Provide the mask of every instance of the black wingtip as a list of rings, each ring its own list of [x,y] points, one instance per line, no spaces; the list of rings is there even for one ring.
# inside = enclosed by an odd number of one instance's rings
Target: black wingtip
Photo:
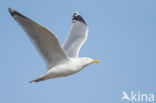
[[[15,10],[11,8],[8,8],[9,11],[12,17],[13,15],[14,19],[16,19],[16,15],[21,17],[29,19],[23,15]]]
[[[83,18],[76,12],[73,14],[72,22],[73,20],[73,22],[77,21],[82,22],[86,25],[87,25]]]
[[[9,11],[12,16],[14,16],[15,13],[13,12],[15,12],[14,9],[10,8],[8,8]]]

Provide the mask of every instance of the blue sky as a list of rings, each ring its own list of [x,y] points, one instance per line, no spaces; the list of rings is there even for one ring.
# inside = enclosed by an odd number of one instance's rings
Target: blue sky
[[[0,62],[1,66],[0,73],[1,73],[0,78],[1,83],[0,86],[0,102],[3,103],[77,103],[122,103],[121,99],[123,90],[130,94],[131,91],[145,93],[152,93],[156,95],[156,42],[156,9],[156,0],[68,0],[66,1],[60,0],[2,0],[0,2],[0,29],[0,48],[1,46],[0,55]],[[89,32],[88,39],[81,49],[80,56],[90,57],[94,59],[99,59],[101,63],[90,65],[78,73],[64,78],[53,79],[38,83],[29,84],[28,82],[46,72],[46,66],[36,50],[33,46],[24,32],[17,23],[13,20],[8,11],[8,7],[11,7],[35,21],[43,25],[56,34],[61,44],[63,43],[68,33],[71,24],[72,14],[76,11],[80,13],[87,23],[89,28]]]

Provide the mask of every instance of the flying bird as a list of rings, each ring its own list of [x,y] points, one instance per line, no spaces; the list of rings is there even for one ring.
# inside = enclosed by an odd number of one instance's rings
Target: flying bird
[[[11,15],[24,30],[28,36],[29,38],[36,48],[41,56],[44,60],[47,66],[47,72],[39,77],[39,78],[32,80],[29,82],[37,82],[49,79],[58,77],[62,77],[70,75],[80,71],[81,70],[88,65],[93,63],[97,63],[100,61],[98,60],[94,60],[90,58],[86,57],[78,57],[80,49],[84,42],[86,41],[88,33],[88,28],[86,23],[82,17],[76,12],[73,15],[72,19],[72,23],[69,34],[68,35],[62,46],[60,45],[58,40],[56,36],[54,34],[44,27],[25,16],[23,15],[11,8],[9,8],[9,11]]]

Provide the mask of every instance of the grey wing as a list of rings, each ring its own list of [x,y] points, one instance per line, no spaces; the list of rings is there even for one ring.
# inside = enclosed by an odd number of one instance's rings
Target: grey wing
[[[55,35],[48,30],[42,26],[33,21],[19,13],[11,8],[9,8],[9,11],[14,19],[15,19],[24,30],[27,34],[30,39],[39,52],[41,56],[42,56],[46,63],[48,67],[48,68],[52,67],[56,65],[64,60],[67,60],[68,58],[68,57],[61,47]]]
[[[86,41],[88,33],[88,29],[87,25],[84,20],[78,13],[74,13],[73,15],[71,28],[67,38],[63,44],[62,47],[65,51],[69,57],[73,58],[78,57],[79,51],[84,42]]]

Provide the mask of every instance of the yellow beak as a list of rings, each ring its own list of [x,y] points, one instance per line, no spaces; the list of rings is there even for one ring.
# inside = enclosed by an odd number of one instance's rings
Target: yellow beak
[[[92,63],[99,63],[99,60],[93,60]]]

